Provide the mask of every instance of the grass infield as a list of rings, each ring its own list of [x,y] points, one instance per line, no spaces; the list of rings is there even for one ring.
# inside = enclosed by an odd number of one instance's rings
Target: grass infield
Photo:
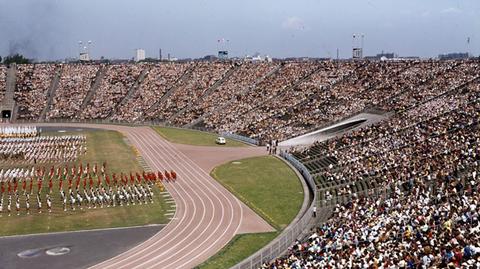
[[[171,206],[165,202],[158,187],[154,187],[154,203],[116,207],[89,209],[70,211],[68,206],[68,211],[64,212],[58,188],[58,182],[55,178],[53,183],[52,206],[52,212],[48,213],[46,209],[45,194],[48,189],[44,181],[42,200],[43,209],[41,215],[37,211],[35,192],[30,198],[30,215],[26,215],[25,208],[24,196],[20,195],[21,212],[19,217],[16,213],[14,200],[12,204],[12,213],[9,217],[5,212],[0,215],[0,236],[51,232],[72,231],[77,230],[133,226],[142,225],[167,223],[169,219],[164,215]],[[123,135],[115,131],[94,130],[90,131],[59,133],[46,133],[42,135],[64,135],[71,134],[87,136],[87,154],[81,157],[77,165],[81,162],[85,166],[88,161],[92,167],[94,163],[98,163],[99,169],[103,161],[107,160],[107,173],[111,173],[143,171],[138,161],[135,149],[126,142]],[[7,195],[4,195],[4,209],[6,212]],[[48,174],[50,165],[45,165]],[[69,167],[74,163],[68,163]],[[33,189],[36,190],[36,184]],[[66,184],[63,189],[66,190]]]
[[[240,262],[247,257],[253,253],[252,250],[257,250],[261,248],[267,244],[275,238],[278,234],[278,232],[272,232],[268,233],[245,234],[237,235],[219,252],[204,263],[196,267],[199,269],[206,269],[229,268]]]
[[[179,128],[157,127],[151,127],[164,138],[173,143],[200,146],[230,147],[243,147],[248,145],[241,142],[234,140],[230,139],[226,139],[226,145],[219,145],[214,142],[218,136],[218,135],[211,133],[201,131],[184,129]]]
[[[303,188],[296,174],[290,167],[280,160],[272,156],[263,156],[244,159],[230,162],[215,168],[210,174],[246,204],[261,216],[269,223],[278,230],[285,228],[295,217],[300,209],[303,202]]]
[[[257,233],[236,235],[222,250],[199,266],[201,269],[212,268],[228,268],[240,262],[260,249],[274,239],[295,217],[300,209],[303,202],[303,188],[295,172],[287,165],[282,161],[272,156],[263,156],[244,159],[230,162],[215,168],[210,174],[230,191],[261,216],[275,228],[278,232],[264,233]]]

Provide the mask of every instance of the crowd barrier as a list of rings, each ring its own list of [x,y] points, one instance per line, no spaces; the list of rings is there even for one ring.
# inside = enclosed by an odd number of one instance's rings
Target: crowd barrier
[[[167,124],[161,121],[152,121],[132,122],[120,121],[116,120],[96,119],[48,119],[37,123],[74,123],[97,124],[112,124],[134,126],[142,126],[146,125],[177,128],[184,129],[179,127]],[[241,141],[253,145],[260,145],[259,141],[254,139],[236,134],[224,132],[219,134],[220,135],[225,137]],[[189,128],[192,129],[207,132],[211,132],[213,131],[206,128],[196,127]],[[34,123],[30,120],[21,120],[16,119],[13,123]]]
[[[308,208],[296,222],[292,223],[283,230],[281,234],[267,245],[255,253],[238,264],[231,268],[234,269],[260,268],[263,263],[268,262],[282,255],[297,239],[301,239],[300,237],[304,232],[308,231],[312,222],[313,214],[313,208],[317,202],[317,192],[315,182],[305,166],[288,153],[284,151],[280,151],[280,156],[289,162],[302,176],[313,194],[313,198]],[[117,124],[133,126],[143,126],[147,125],[160,126],[169,126],[161,122],[152,121],[136,122],[128,122],[112,120],[98,119],[47,119],[40,123],[74,123],[97,124]],[[255,145],[259,145],[259,141],[250,138],[235,134],[227,133],[221,133],[222,136],[238,140]],[[32,123],[32,121],[17,120],[13,123]],[[200,128],[194,128],[198,130]]]
[[[260,145],[259,141],[256,140],[248,137],[242,136],[237,134],[222,132],[220,135],[225,137],[237,140],[250,144],[259,146]]]
[[[301,218],[297,222],[291,223],[288,227],[283,230],[281,234],[267,245],[249,257],[231,268],[232,269],[253,269],[260,268],[264,262],[268,262],[280,256],[302,235],[305,231],[309,231],[310,224],[312,224],[313,212],[313,208],[317,203],[316,186],[312,177],[305,166],[298,161],[291,155],[281,150],[280,156],[286,160],[300,172],[307,184],[313,193],[313,198],[310,205]]]

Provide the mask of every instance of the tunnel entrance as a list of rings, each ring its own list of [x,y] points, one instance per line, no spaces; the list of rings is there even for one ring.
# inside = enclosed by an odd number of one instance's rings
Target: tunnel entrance
[[[2,110],[1,115],[2,119],[10,119],[11,117],[11,110]]]
[[[327,128],[321,131],[320,133],[327,135],[329,134],[333,134],[338,132],[345,131],[349,129],[354,128],[358,126],[367,121],[367,119],[361,118],[362,119],[351,120],[353,121],[343,122],[341,123]]]

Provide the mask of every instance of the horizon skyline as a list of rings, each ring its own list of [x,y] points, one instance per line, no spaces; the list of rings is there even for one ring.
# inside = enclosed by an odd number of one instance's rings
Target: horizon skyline
[[[216,55],[219,50],[228,50],[231,57],[241,57],[257,53],[275,58],[336,58],[338,47],[341,60],[352,56],[353,34],[365,34],[364,55],[372,56],[382,52],[392,52],[404,57],[415,56],[423,58],[433,58],[446,53],[465,52],[476,56],[480,54],[480,2],[473,0],[427,0],[420,2],[409,0],[399,3],[393,0],[370,0],[366,1],[342,0],[331,2],[320,0],[301,0],[296,2],[267,0],[260,2],[247,0],[240,3],[215,0],[191,1],[166,1],[142,0],[134,2],[123,0],[105,0],[98,3],[92,0],[69,2],[58,0],[22,0],[16,1],[0,0],[0,28],[5,37],[0,40],[0,55],[5,56],[17,52],[40,61],[78,58],[79,50],[78,41],[92,40],[91,57],[98,60],[102,56],[109,59],[131,59],[136,48],[144,48],[149,58],[158,58],[158,49],[162,48],[164,59],[168,53],[177,58],[201,58],[207,55]]]

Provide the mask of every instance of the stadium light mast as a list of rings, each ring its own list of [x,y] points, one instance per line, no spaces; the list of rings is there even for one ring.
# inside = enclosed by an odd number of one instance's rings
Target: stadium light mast
[[[355,59],[362,59],[363,57],[364,38],[365,36],[363,33],[359,34],[355,34],[354,32],[352,39],[352,58]]]

